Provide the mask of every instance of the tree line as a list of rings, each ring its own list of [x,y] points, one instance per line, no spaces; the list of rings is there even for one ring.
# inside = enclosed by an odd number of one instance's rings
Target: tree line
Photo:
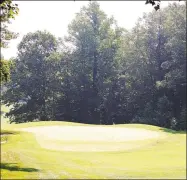
[[[58,120],[94,124],[145,123],[175,129],[186,129],[186,15],[186,5],[179,5],[174,3],[163,9],[145,14],[137,22],[133,29],[128,31],[124,28],[118,26],[117,21],[112,17],[108,17],[100,8],[99,3],[95,2],[90,2],[88,6],[84,6],[68,26],[68,35],[62,38],[58,38],[46,31],[38,31],[25,35],[18,46],[18,55],[12,60],[13,64],[11,67],[11,79],[6,85],[7,91],[3,93],[2,99],[5,104],[10,105],[14,105],[10,112],[6,114],[10,121],[18,123],[39,120]]]

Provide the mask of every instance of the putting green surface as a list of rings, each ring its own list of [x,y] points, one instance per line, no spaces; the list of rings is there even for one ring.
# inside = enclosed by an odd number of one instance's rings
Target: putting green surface
[[[70,126],[64,125],[62,126],[41,126],[26,128],[21,128],[21,130],[34,133],[37,140],[41,147],[49,149],[67,151],[72,151],[89,152],[96,151],[94,152],[105,151],[118,151],[139,148],[146,145],[154,142],[158,139],[164,138],[165,133],[158,132],[149,130],[146,130],[142,128],[131,128],[108,126]]]

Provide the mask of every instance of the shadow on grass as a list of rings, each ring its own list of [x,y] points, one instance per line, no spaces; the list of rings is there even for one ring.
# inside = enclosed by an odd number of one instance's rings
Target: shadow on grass
[[[22,168],[16,165],[13,165],[18,163],[1,163],[1,170],[4,169],[4,170],[15,171],[31,172],[37,172],[40,170],[33,168]]]
[[[0,133],[0,135],[12,135],[19,134],[19,132],[17,131],[13,131],[5,130],[1,130]]]
[[[7,142],[10,136],[19,134],[19,132],[7,130],[1,130],[0,133],[0,142],[1,144]]]
[[[160,130],[161,130],[168,133],[175,134],[186,134],[186,131],[177,131],[170,129],[164,128],[160,128]]]

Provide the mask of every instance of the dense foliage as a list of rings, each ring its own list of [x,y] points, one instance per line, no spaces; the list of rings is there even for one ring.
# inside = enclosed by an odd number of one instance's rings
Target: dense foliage
[[[12,0],[2,0],[0,3],[0,12],[1,30],[1,37],[0,48],[7,48],[10,40],[13,39],[17,38],[18,34],[9,30],[8,28],[8,24],[10,24],[12,19],[14,19],[16,15],[17,15],[19,11],[18,6],[17,4],[12,3]],[[9,61],[4,60],[4,59],[1,53],[0,65],[0,69],[1,79],[0,84],[2,85],[3,83],[8,81],[10,77],[10,66],[11,62]]]
[[[3,82],[7,82],[10,78],[10,70],[12,62],[11,61],[3,60],[1,59],[0,63],[0,67],[1,79],[0,81],[3,86]]]
[[[63,39],[58,39],[48,32],[39,31],[27,34],[19,45],[18,50],[19,54],[14,61],[16,65],[12,73],[11,81],[8,85],[8,89],[2,98],[6,104],[13,104],[14,108],[6,115],[10,118],[11,122],[24,122],[38,120],[65,120],[84,123],[99,124],[128,123],[142,123],[151,124],[176,129],[186,129],[186,14],[186,5],[171,4],[167,8],[147,14],[140,18],[133,29],[130,32],[118,26],[114,18],[109,18],[100,8],[98,2],[91,2],[87,7],[83,7],[69,26],[69,35]]]

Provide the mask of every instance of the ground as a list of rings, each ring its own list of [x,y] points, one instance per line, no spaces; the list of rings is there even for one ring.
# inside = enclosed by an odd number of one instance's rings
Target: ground
[[[49,149],[67,151],[79,151],[84,152],[97,151],[95,152],[104,151],[115,151],[131,149],[138,148],[146,144],[145,142],[149,143],[151,139],[160,138],[165,135],[154,131],[152,131],[143,129],[133,128],[118,127],[96,126],[69,126],[63,125],[65,126],[44,126],[38,127],[22,128],[21,130],[34,133],[37,140],[41,147]],[[136,141],[136,143],[133,142]]]
[[[1,140],[6,142],[1,145],[1,179],[72,179],[76,179],[80,178],[85,179],[129,179],[133,178],[140,179],[148,179],[152,178],[163,179],[186,179],[186,133],[173,131],[159,127],[139,124],[116,125],[106,126],[90,125],[66,122],[48,121],[50,122],[38,122],[18,124],[9,124],[2,122]],[[68,149],[62,149],[66,147]]]

